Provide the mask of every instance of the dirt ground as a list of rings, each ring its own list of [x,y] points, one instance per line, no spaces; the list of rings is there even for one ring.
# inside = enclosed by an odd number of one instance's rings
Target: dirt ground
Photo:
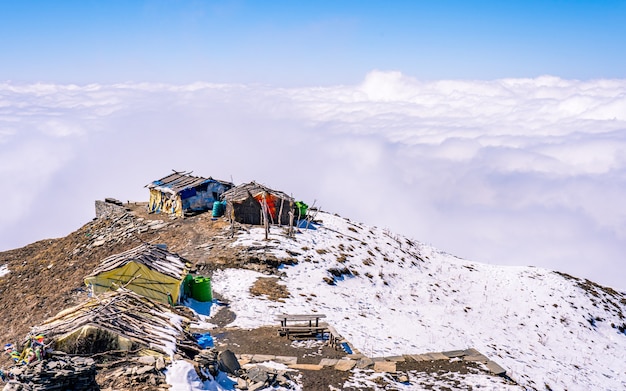
[[[244,329],[222,328],[212,330],[216,346],[220,350],[228,349],[237,354],[263,354],[281,356],[298,357],[298,364],[318,364],[322,358],[332,358],[339,359],[347,355],[343,350],[336,350],[323,341],[316,342],[310,341],[292,341],[283,336],[278,336],[278,327],[264,327],[255,329]],[[320,371],[300,370],[302,386],[306,390],[328,390],[330,385],[341,389],[348,377],[349,373],[337,371],[333,369],[327,368]],[[311,343],[310,348],[305,345]]]

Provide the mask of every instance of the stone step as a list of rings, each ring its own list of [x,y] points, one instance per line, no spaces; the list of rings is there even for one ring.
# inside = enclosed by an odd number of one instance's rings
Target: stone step
[[[388,361],[376,361],[378,362],[374,362],[374,371],[377,372],[382,373],[380,372],[389,373],[395,373],[396,371],[396,362]]]
[[[292,365],[288,365],[288,367],[292,369],[303,370],[320,370],[324,367],[318,364],[294,364]]]
[[[488,369],[492,374],[500,376],[506,374],[506,370],[499,365],[493,361],[489,360],[486,364],[486,365]]]
[[[357,361],[349,359],[340,359],[335,366],[334,365],[335,370],[344,371],[348,371],[353,369],[356,365]]]

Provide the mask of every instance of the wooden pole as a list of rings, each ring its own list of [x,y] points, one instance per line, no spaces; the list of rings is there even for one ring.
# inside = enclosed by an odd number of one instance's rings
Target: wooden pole
[[[269,227],[268,212],[268,208],[266,200],[266,196],[263,192],[263,196],[259,202],[261,206],[261,212],[262,222],[264,226],[265,230],[265,240],[269,240]]]
[[[288,235],[289,237],[293,237],[294,235],[294,230],[293,226],[294,218],[294,214],[293,210],[290,210],[289,213],[289,222]]]
[[[278,225],[281,226],[282,224],[282,215],[284,200],[284,198],[281,198],[281,203],[278,216]]]

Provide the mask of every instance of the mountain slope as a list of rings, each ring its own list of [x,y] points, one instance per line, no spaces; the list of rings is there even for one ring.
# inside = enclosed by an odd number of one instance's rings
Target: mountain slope
[[[162,221],[163,215],[146,215],[144,205],[128,205],[128,214],[91,221],[65,238],[37,242],[23,248],[0,253],[0,315],[3,320],[2,341],[19,341],[30,328],[56,312],[86,299],[83,278],[104,258],[144,242],[165,243],[169,249],[193,261],[195,270],[213,276],[213,289],[229,302],[234,318],[229,325],[250,328],[276,324],[275,315],[282,313],[324,313],[328,322],[357,349],[369,357],[386,356],[474,348],[506,368],[509,376],[524,388],[542,390],[626,390],[626,298],[623,293],[561,273],[530,267],[503,267],[466,261],[385,230],[356,223],[335,215],[319,212],[314,223],[288,238],[285,228],[272,227],[269,240],[264,240],[263,228],[241,228],[232,239],[229,224],[204,214],[181,220]],[[255,291],[259,281],[267,281],[268,274],[277,277],[278,295],[264,296]],[[464,384],[499,389],[506,386],[486,377],[468,381]],[[352,383],[368,384],[359,371],[353,374]]]
[[[234,325],[249,327],[273,324],[275,315],[285,312],[294,313],[323,312],[329,322],[360,351],[371,357],[460,349],[474,347],[506,368],[510,377],[524,387],[535,389],[568,390],[611,390],[626,389],[626,337],[625,331],[626,298],[623,294],[591,282],[548,270],[530,267],[501,267],[462,260],[427,246],[377,228],[364,226],[330,214],[318,213],[318,223],[300,231],[293,239],[285,236],[282,229],[274,228],[268,242],[261,227],[239,233],[233,246],[246,248],[261,258],[269,254],[295,264],[281,268],[282,275],[279,281],[290,293],[290,297],[278,302],[250,295],[250,287],[262,274],[247,270],[227,269],[214,273],[214,289],[232,301],[231,308],[237,315]]]

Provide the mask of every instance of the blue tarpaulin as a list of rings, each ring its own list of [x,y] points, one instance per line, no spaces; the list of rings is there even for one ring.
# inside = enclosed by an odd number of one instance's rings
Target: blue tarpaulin
[[[197,193],[196,188],[186,188],[188,189],[183,189],[180,193],[181,199],[184,199],[192,197],[196,195]]]
[[[204,333],[202,334],[194,334],[194,336],[197,340],[197,344],[203,349],[209,348],[214,346],[214,342],[212,336],[208,333]]]
[[[309,222],[306,220],[299,220],[297,223],[297,227],[300,228],[304,229],[315,230],[317,229],[314,222]]]

